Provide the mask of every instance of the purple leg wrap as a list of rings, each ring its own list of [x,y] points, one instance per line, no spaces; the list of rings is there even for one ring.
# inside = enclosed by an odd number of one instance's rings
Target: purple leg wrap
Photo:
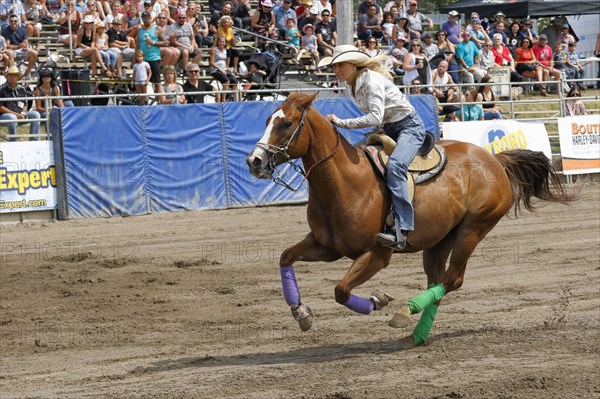
[[[293,266],[286,266],[280,268],[281,278],[284,297],[288,305],[292,306],[300,304],[300,295],[296,279],[294,272]]]
[[[351,294],[350,297],[346,303],[344,303],[344,306],[358,313],[367,314],[371,313],[374,309],[374,305],[372,301],[368,299],[362,298]]]

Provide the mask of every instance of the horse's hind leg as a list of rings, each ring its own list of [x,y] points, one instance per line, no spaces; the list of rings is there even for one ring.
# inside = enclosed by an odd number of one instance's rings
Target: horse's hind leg
[[[303,240],[291,247],[284,250],[280,257],[280,269],[283,293],[287,304],[291,307],[292,314],[299,324],[302,331],[306,331],[312,327],[312,314],[310,308],[306,305],[301,303],[299,290],[293,267],[293,263],[298,260],[307,261],[334,261],[342,257],[337,252],[323,246],[316,241],[313,234],[309,233]]]

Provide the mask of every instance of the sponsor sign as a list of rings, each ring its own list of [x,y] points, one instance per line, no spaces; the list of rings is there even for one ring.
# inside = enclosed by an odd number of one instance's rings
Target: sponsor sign
[[[55,209],[57,205],[56,196],[56,173],[53,154],[52,143],[44,140],[44,142],[16,142],[0,143],[0,213],[31,211]]]
[[[568,174],[600,173],[600,115],[582,115],[560,118],[558,120],[559,135],[562,159],[563,173]]]
[[[550,144],[545,127],[543,123],[529,123],[519,122],[512,120],[495,120],[491,121],[451,122],[442,123],[441,127],[444,139],[456,140],[473,143],[482,147],[492,154],[496,154],[506,150],[517,149],[526,149],[543,152],[550,160],[552,157]]]
[[[496,97],[510,97],[510,77],[511,70],[509,66],[504,66],[502,67],[494,67],[488,68],[487,73],[491,77],[493,82],[501,84],[492,86],[492,90]]]

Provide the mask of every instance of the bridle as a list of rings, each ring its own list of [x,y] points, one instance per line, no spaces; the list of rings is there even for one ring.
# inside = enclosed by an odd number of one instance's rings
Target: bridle
[[[266,143],[257,143],[256,147],[263,149],[269,154],[268,159],[268,166],[271,171],[271,180],[276,184],[284,187],[293,192],[298,191],[304,182],[307,181],[312,170],[318,165],[333,157],[336,153],[340,144],[340,134],[335,125],[332,126],[336,134],[336,146],[333,152],[315,163],[305,172],[302,166],[294,162],[288,153],[289,146],[298,139],[303,128],[306,115],[309,108],[305,108],[302,113],[300,120],[296,128],[288,140],[281,145],[277,146]],[[277,170],[277,175],[273,178],[272,171],[276,170],[278,155],[282,155],[285,161],[281,163],[288,163],[295,171],[303,176],[303,181],[295,188],[281,178],[281,170]]]

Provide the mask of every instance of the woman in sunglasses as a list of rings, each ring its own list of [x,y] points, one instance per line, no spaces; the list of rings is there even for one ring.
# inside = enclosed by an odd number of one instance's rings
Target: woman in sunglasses
[[[416,39],[411,41],[410,45],[409,52],[404,58],[403,63],[403,69],[405,73],[403,77],[403,84],[407,85],[411,85],[414,80],[418,78],[422,84],[432,85],[432,79],[431,70],[429,66],[429,63],[423,51],[423,45],[420,40]]]

